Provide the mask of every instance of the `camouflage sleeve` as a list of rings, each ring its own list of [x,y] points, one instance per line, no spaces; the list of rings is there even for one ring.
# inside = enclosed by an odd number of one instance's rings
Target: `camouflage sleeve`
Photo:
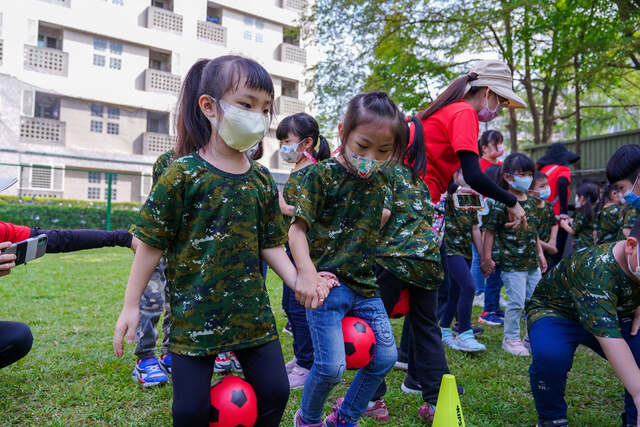
[[[159,178],[171,163],[173,159],[173,150],[169,150],[158,157],[153,166],[152,173],[152,186],[156,184]]]
[[[167,169],[159,178],[148,197],[139,214],[137,222],[132,228],[132,233],[141,240],[149,245],[158,249],[166,249],[174,239],[178,231],[182,217],[184,176],[181,168],[176,165]]]
[[[618,228],[623,228],[620,225],[621,220],[620,216],[615,214],[615,213],[603,211],[602,220],[600,225],[601,229],[606,230],[610,230]]]
[[[393,201],[394,195],[393,191],[394,185],[393,174],[389,174],[385,175],[385,179],[383,185],[384,198],[384,202],[383,207],[391,212],[393,209]]]
[[[625,212],[622,228],[633,228],[636,219],[638,215],[638,209],[631,207]]]
[[[586,216],[578,212],[577,212],[573,222],[572,227],[573,229],[576,234],[580,234],[585,228],[587,224],[586,223]]]
[[[308,172],[303,179],[297,200],[294,214],[294,218],[299,218],[305,221],[310,228],[316,220],[316,216],[321,209],[323,200],[323,190],[321,172],[322,168],[316,166],[313,170]]]
[[[273,178],[269,173],[269,187],[266,193],[265,208],[265,216],[262,220],[263,233],[262,234],[262,249],[276,247],[284,245],[288,239],[284,226],[285,222],[279,206],[279,199],[277,186]]]
[[[482,218],[482,231],[489,230],[495,232],[502,227],[505,222],[505,213],[503,207],[505,206],[502,204],[497,202],[491,204],[490,208],[489,213]]]

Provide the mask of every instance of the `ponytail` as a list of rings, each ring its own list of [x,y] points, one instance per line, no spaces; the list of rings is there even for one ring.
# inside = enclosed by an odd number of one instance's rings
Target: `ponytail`
[[[598,188],[596,184],[589,182],[582,182],[578,187],[576,191],[576,195],[585,197],[585,204],[578,209],[582,214],[586,216],[589,221],[593,220],[595,216],[594,209],[594,205],[598,199]]]
[[[319,144],[317,152],[315,156],[314,157],[317,161],[321,161],[329,158],[331,153],[330,152],[330,147],[327,140],[326,139],[323,135],[319,135],[318,140],[319,140]]]
[[[603,209],[605,204],[612,201],[611,196],[611,192],[616,191],[617,191],[617,189],[614,184],[608,182],[602,190],[602,192],[598,203],[596,209],[597,212],[599,212]]]
[[[424,120],[443,108],[462,99],[468,91],[472,95],[484,88],[484,87],[477,86],[471,87],[467,92],[467,86],[469,83],[478,79],[478,74],[471,71],[468,75],[462,76],[453,81],[426,109],[417,114],[417,116],[420,120]]]
[[[414,137],[408,146],[405,155],[406,163],[412,168],[412,179],[414,183],[425,174],[427,167],[427,160],[422,123],[421,120],[414,116],[410,118],[414,125]]]
[[[209,141],[211,131],[209,122],[200,109],[199,104],[199,89],[202,72],[209,60],[203,59],[196,62],[190,69],[185,77],[179,98],[178,113],[176,116],[176,125],[177,141],[174,156],[176,158],[182,157],[195,151],[206,144],[204,141]]]

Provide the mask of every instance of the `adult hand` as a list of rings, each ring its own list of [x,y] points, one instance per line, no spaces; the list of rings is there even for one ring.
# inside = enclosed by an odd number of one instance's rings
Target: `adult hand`
[[[16,255],[14,254],[0,254],[0,277],[10,274],[11,269],[15,267],[15,263]],[[12,245],[12,242],[2,242],[0,245],[0,252]]]
[[[134,340],[139,320],[139,310],[138,306],[129,307],[125,305],[122,310],[120,315],[116,323],[113,339],[113,346],[116,357],[121,357],[123,354],[123,339],[126,333],[126,339],[127,343],[132,344]]]
[[[514,206],[508,208],[509,216],[509,222],[505,224],[505,227],[510,228],[515,228],[522,225],[524,229],[527,229],[527,224],[526,213],[518,201]]]

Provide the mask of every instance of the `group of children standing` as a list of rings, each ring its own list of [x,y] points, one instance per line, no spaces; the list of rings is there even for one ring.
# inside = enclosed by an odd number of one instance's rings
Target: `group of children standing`
[[[397,360],[397,348],[388,316],[405,288],[410,295],[412,349],[408,369],[420,384],[424,402],[417,414],[432,421],[441,377],[449,372],[442,344],[466,351],[480,351],[486,348],[475,339],[471,325],[471,306],[475,292],[471,261],[476,252],[482,272],[498,284],[489,296],[489,280],[485,287],[485,303],[497,305],[502,282],[508,299],[504,320],[503,349],[518,356],[530,354],[519,330],[522,313],[555,249],[553,239],[557,226],[544,200],[548,192],[544,174],[536,174],[534,163],[522,153],[512,153],[500,164],[485,168],[527,213],[521,225],[512,222],[507,204],[489,200],[485,214],[457,208],[446,194],[444,245],[431,227],[437,215],[424,179],[427,163],[420,119],[407,120],[384,92],[361,93],[352,99],[338,128],[340,144],[335,157],[329,157],[329,148],[312,116],[302,113],[283,119],[277,130],[282,159],[295,165],[281,194],[267,169],[247,157],[247,152],[265,137],[273,111],[274,86],[266,70],[250,59],[234,56],[198,61],[185,77],[177,122],[178,144],[158,177],[132,231],[137,247],[121,313],[116,325],[113,343],[116,355],[123,355],[123,339],[133,342],[140,316],[140,299],[153,272],[165,267],[171,315],[168,354],[160,358],[173,377],[173,421],[176,426],[207,425],[209,414],[209,387],[218,353],[233,351],[246,378],[257,394],[259,426],[279,426],[291,388],[304,387],[294,426],[354,426],[362,415],[388,422],[384,378]],[[323,419],[323,408],[330,392],[340,382],[346,367],[340,320],[347,315],[358,316],[370,325],[377,341],[372,361],[357,372],[344,397],[338,399],[330,414]],[[283,305],[293,331],[295,359],[285,365],[264,280],[264,261],[284,280]],[[587,189],[578,193],[581,216],[559,224],[572,234],[590,236],[596,214],[611,235],[612,206],[618,203],[613,189],[598,214],[592,209],[597,200]],[[438,319],[438,290],[444,281],[443,254],[451,278],[446,306]],[[501,141],[479,146],[494,165],[501,154]],[[461,171],[456,172],[449,193],[469,191]],[[458,322],[456,337],[450,327],[455,316]]]

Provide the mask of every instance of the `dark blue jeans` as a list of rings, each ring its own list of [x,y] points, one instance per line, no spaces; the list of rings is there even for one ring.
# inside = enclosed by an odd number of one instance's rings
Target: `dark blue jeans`
[[[487,277],[485,285],[484,310],[482,311],[489,312],[499,312],[500,310],[499,300],[500,296],[500,291],[503,284],[501,278],[501,271],[497,266],[495,270],[491,275]]]
[[[581,344],[587,346],[601,356],[605,357],[601,347],[595,337],[584,329],[579,322],[553,317],[545,317],[535,322],[529,330],[532,353],[532,362],[529,369],[531,387],[537,413],[540,418],[547,419],[565,418],[567,413],[567,405],[564,399],[567,375],[571,369],[575,350]],[[629,346],[634,356],[636,364],[640,364],[640,336],[630,337],[631,319],[620,323],[622,335]],[[627,424],[636,424],[637,412],[632,397],[625,391],[624,399]]]
[[[459,324],[459,333],[465,332],[471,328],[471,320],[473,300],[475,295],[475,285],[470,272],[470,260],[458,255],[447,257],[448,266],[450,275],[450,281],[448,295],[448,299],[440,319],[440,326],[444,328],[450,328],[454,317],[457,317]]]
[[[298,365],[306,369],[311,369],[314,360],[313,345],[307,319],[306,310],[295,298],[295,292],[283,283],[282,307],[290,323],[293,335],[293,349]],[[286,252],[295,266],[288,244],[285,244]]]

